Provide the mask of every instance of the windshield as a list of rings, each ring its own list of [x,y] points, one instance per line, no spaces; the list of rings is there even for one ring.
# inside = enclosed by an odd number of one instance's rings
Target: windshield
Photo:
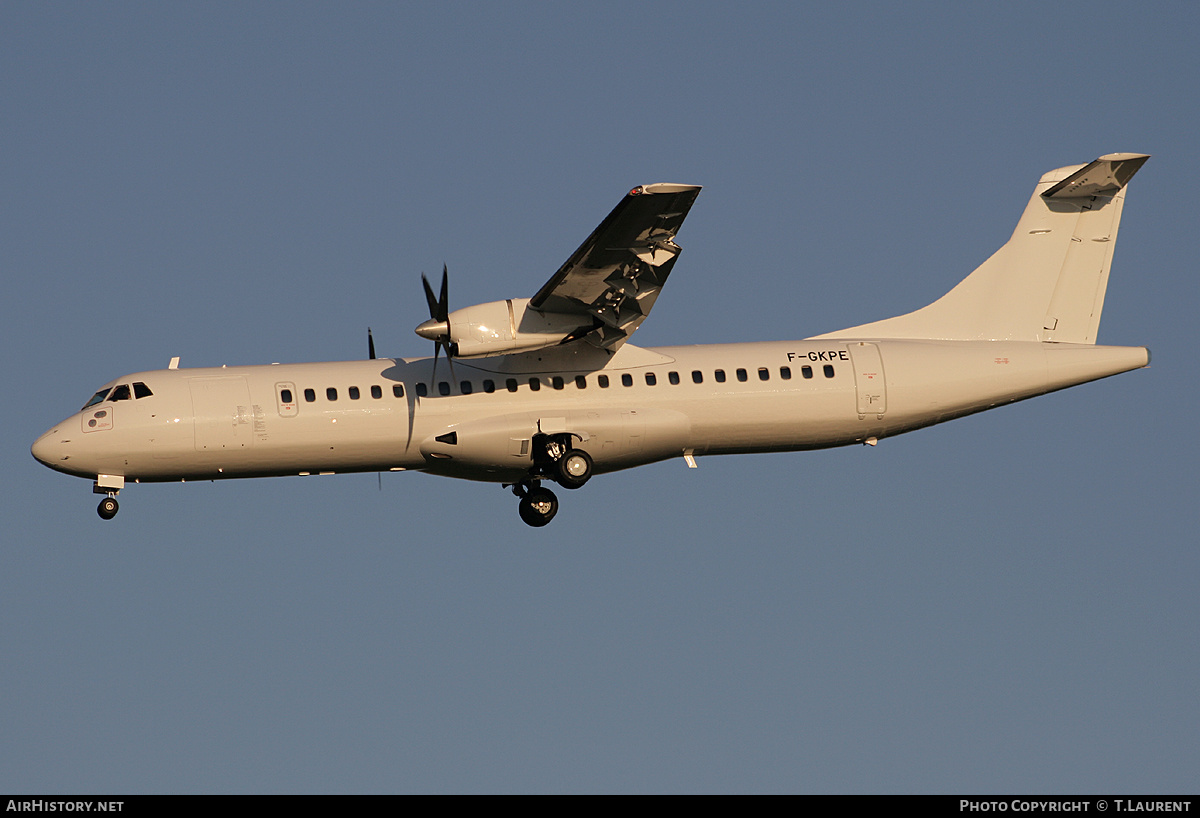
[[[102,401],[109,391],[108,386],[107,388],[102,389],[93,395],[82,408],[86,409]]]

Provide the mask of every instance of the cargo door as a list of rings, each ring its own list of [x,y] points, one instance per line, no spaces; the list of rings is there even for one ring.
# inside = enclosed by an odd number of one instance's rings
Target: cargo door
[[[881,420],[886,410],[886,384],[879,346],[873,343],[859,342],[847,345],[852,359],[857,395],[857,410],[860,419],[864,419],[869,415],[875,415]]]
[[[250,447],[253,440],[252,410],[246,377],[195,378],[189,379],[194,416],[195,450],[208,452],[237,450]]]

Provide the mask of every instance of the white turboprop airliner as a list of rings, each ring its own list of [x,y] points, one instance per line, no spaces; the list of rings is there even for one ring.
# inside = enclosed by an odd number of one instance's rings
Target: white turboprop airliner
[[[1010,240],[948,294],[916,312],[823,335],[786,342],[640,348],[625,342],[649,313],[681,250],[673,240],[701,188],[673,183],[635,187],[532,299],[507,300],[448,311],[445,269],[439,297],[424,282],[431,315],[415,332],[436,343],[433,358],[376,360],[369,333],[370,359],[364,361],[181,369],[175,358],[168,369],[123,375],[97,391],[83,408],[44,433],[32,446],[33,457],[52,469],[92,480],[104,520],[117,514],[116,495],[127,483],[408,470],[507,484],[519,498],[520,517],[531,526],[544,526],[557,514],[558,500],[544,482],[579,489],[591,476],[681,456],[691,466],[703,455],[802,450],[861,444],[1148,365],[1147,348],[1096,346],[1095,341],[1127,183],[1148,156],[1121,152],[1043,175]]]

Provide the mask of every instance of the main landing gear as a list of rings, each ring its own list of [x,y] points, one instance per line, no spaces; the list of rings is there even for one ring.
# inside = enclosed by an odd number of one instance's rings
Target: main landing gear
[[[573,441],[570,435],[551,436],[541,435],[534,438],[534,466],[526,479],[512,485],[513,493],[521,499],[518,508],[521,519],[530,526],[539,527],[547,525],[557,513],[559,504],[556,495],[550,490],[541,486],[542,479],[552,479],[564,488],[573,490],[582,487],[590,478],[593,472],[593,462],[591,456],[582,449],[570,448]]]

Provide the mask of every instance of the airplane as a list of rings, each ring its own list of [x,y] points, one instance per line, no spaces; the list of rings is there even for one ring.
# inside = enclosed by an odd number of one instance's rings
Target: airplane
[[[634,187],[532,298],[513,298],[449,311],[447,267],[437,294],[422,275],[430,317],[414,330],[435,345],[432,358],[377,358],[369,327],[367,361],[182,368],[174,357],[167,369],[128,374],[103,385],[80,409],[35,440],[31,454],[50,469],[92,480],[103,520],[117,515],[117,494],[130,483],[410,470],[500,484],[517,495],[519,516],[532,527],[552,521],[560,503],[546,483],[579,490],[593,476],[678,457],[693,469],[702,455],[795,451],[863,444],[1149,365],[1149,349],[1095,344],[1127,184],[1149,156],[1116,152],[1042,175],[1009,241],[939,300],[907,314],[793,341],[639,348],[627,341],[648,315],[681,253],[674,239],[701,188],[693,185],[651,184]]]

